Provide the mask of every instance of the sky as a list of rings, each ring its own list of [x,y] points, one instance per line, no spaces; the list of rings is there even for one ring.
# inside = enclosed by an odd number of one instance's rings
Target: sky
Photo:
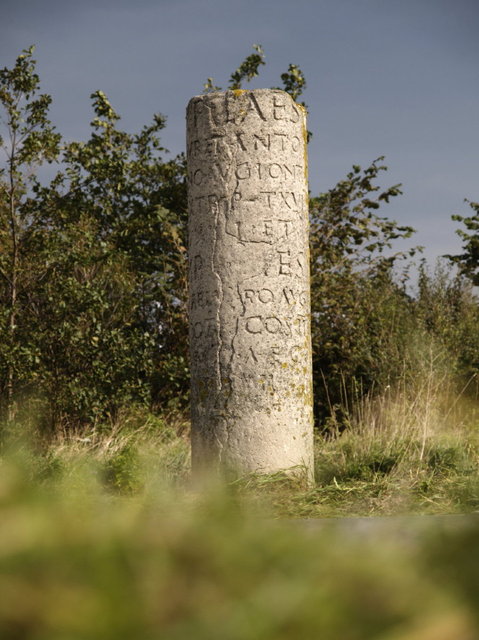
[[[425,256],[431,265],[441,254],[461,252],[461,241],[454,232],[460,225],[450,219],[452,214],[468,215],[473,212],[463,199],[479,200],[479,0],[81,0],[0,0],[0,67],[11,67],[21,50],[33,44],[43,91],[52,95],[51,120],[66,139],[87,139],[92,115],[90,93],[102,89],[122,117],[121,124],[126,131],[135,132],[151,122],[154,112],[168,116],[163,142],[173,155],[185,149],[185,109],[190,98],[201,93],[207,77],[213,77],[217,85],[226,86],[229,76],[252,50],[252,44],[262,44],[267,62],[250,88],[280,86],[282,74],[291,62],[302,68],[308,84],[303,97],[309,108],[308,128],[314,133],[309,148],[310,189],[313,196],[334,186],[355,163],[365,167],[382,154],[389,171],[380,178],[383,186],[402,183],[404,192],[383,209],[381,214],[417,229],[411,244],[425,245]]]

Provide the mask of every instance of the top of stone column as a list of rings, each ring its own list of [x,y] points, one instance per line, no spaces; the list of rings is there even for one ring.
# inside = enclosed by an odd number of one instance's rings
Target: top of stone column
[[[214,92],[193,97],[190,101],[187,108],[187,118],[191,127],[199,129],[227,127],[232,124],[237,125],[254,126],[264,122],[274,121],[278,126],[298,123],[305,124],[305,111],[303,106],[296,103],[288,93],[278,89],[256,89],[252,90],[228,90],[224,92]]]

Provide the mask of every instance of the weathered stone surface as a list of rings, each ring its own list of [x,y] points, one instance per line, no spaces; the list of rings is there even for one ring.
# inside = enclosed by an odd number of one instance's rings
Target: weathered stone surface
[[[277,89],[216,93],[195,97],[189,102],[187,114],[188,130],[187,139],[189,186],[190,323],[192,394],[192,447],[193,469],[215,466],[240,472],[272,472],[296,467],[312,478],[312,401],[306,140],[305,112],[285,93]]]

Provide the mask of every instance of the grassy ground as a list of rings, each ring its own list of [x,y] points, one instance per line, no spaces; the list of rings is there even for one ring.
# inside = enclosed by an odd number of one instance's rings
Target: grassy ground
[[[330,432],[328,437],[317,436],[315,444],[315,486],[310,488],[281,474],[244,477],[230,486],[236,494],[266,500],[277,517],[318,517],[466,513],[479,511],[479,402],[456,392],[453,387],[440,380],[433,385],[431,381],[411,393],[405,389],[389,390],[379,397],[362,399],[352,411],[348,428],[341,433]],[[103,486],[117,495],[141,495],[145,487],[156,482],[189,487],[189,425],[181,416],[154,417],[141,411],[132,411],[113,427],[104,427],[85,435],[59,437],[45,445],[37,445],[31,468],[44,479],[69,475],[81,459],[93,464]]]
[[[461,396],[452,398],[446,389],[424,389],[423,396],[389,391],[380,398],[365,400],[352,412],[351,423],[345,433],[316,441],[316,485],[310,489],[280,474],[264,477],[250,476],[225,486],[213,482],[198,489],[189,479],[188,425],[179,418],[159,418],[133,411],[116,426],[81,435],[62,436],[49,443],[33,438],[28,445],[11,426],[0,460],[0,637],[8,639],[59,640],[107,639],[284,640],[291,638],[337,640],[477,640],[479,636],[479,523],[474,516],[458,529],[446,529],[439,523],[421,529],[412,545],[387,535],[354,536],[332,520],[329,526],[318,530],[301,524],[301,518],[374,515],[469,513],[479,510],[479,447],[476,405]]]
[[[296,491],[282,479],[252,479],[228,487],[211,484],[199,491],[179,480],[186,465],[186,446],[173,440],[168,445],[169,470],[155,461],[145,477],[134,465],[124,447],[103,460],[64,448],[43,464],[27,449],[12,451],[2,459],[0,489],[0,637],[8,639],[58,640],[109,639],[287,640],[291,638],[345,640],[473,640],[479,638],[479,524],[475,518],[453,531],[436,527],[421,529],[414,544],[403,544],[385,535],[354,536],[334,524],[318,531],[278,515],[346,513],[348,503],[362,513],[377,499],[379,480],[362,481],[348,487],[349,480],[325,485],[312,492]],[[163,476],[154,472],[155,464],[163,468]]]

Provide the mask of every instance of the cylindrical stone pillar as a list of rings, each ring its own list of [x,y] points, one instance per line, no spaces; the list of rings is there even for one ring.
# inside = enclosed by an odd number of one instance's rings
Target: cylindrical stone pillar
[[[192,456],[193,470],[215,467],[241,474],[250,472],[269,473],[281,470],[295,470],[311,479],[313,465],[312,390],[308,229],[308,200],[305,111],[284,91],[261,89],[208,94],[192,98],[187,109],[187,151],[188,155],[190,295],[189,308],[191,352]]]

